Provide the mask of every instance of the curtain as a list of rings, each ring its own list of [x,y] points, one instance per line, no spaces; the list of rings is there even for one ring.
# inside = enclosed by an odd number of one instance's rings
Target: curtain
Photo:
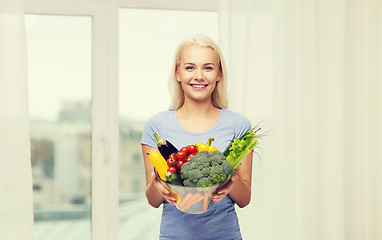
[[[26,59],[26,48],[23,0],[1,0],[0,3],[0,167],[0,238],[10,240],[24,240],[33,239],[33,214],[32,191],[32,179],[30,155],[29,123],[28,110]]]
[[[376,0],[272,0],[242,0],[236,1],[222,0],[220,6],[220,44],[228,61],[230,100],[231,108],[245,114],[254,123],[259,123],[271,132],[261,140],[262,148],[254,158],[251,205],[238,211],[242,232],[244,239],[323,240],[371,240],[382,239],[382,230],[379,225],[382,221],[382,149],[382,56],[382,1]]]

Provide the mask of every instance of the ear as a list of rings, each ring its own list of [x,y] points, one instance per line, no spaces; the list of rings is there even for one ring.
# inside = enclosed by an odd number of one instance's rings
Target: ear
[[[175,76],[177,81],[180,82],[180,79],[178,71],[176,69]]]
[[[220,71],[217,77],[217,81],[216,79],[217,83],[220,79],[221,75],[221,71]]]

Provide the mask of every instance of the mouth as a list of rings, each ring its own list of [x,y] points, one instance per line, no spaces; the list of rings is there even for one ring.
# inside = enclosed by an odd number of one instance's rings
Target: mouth
[[[189,84],[190,86],[197,90],[201,90],[207,87],[209,85],[207,84]]]

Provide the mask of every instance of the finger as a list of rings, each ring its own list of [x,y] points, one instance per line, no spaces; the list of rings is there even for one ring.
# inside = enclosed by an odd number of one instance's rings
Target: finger
[[[170,192],[164,184],[165,183],[162,183],[159,179],[155,178],[154,180],[154,184],[157,189],[163,194],[169,194]]]
[[[230,179],[231,181],[235,181],[237,178],[238,177],[237,174],[233,174],[235,175],[232,175]]]
[[[216,202],[222,200],[229,192],[230,188],[227,188],[225,187],[216,192],[212,195],[212,200]]]
[[[227,194],[232,187],[233,183],[233,181],[228,181],[225,186],[221,188],[216,191],[216,194]]]
[[[230,180],[221,188],[223,189],[230,189],[236,180],[237,180],[238,176],[236,173],[235,174],[231,176]]]
[[[169,198],[165,198],[167,202],[171,204],[171,205],[175,205],[177,202],[175,197],[171,196]]]
[[[217,202],[221,201],[225,196],[227,194],[222,195],[220,194],[216,194],[212,196],[212,201]]]
[[[171,205],[175,205],[177,202],[177,198],[176,196],[169,188],[164,182],[159,179],[158,178],[154,172],[155,179],[154,177],[153,181],[154,185],[163,196],[165,200],[171,204]]]

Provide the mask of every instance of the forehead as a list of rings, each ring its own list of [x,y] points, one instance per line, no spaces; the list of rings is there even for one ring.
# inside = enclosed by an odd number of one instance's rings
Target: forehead
[[[218,57],[216,53],[212,48],[208,47],[190,46],[186,46],[182,51],[180,57],[180,62],[206,62],[217,63],[218,59]]]

